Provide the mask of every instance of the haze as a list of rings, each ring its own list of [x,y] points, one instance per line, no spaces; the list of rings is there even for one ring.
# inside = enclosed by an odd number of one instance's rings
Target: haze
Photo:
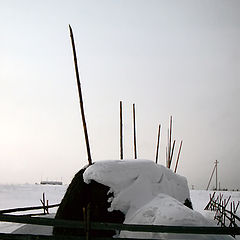
[[[61,180],[65,183],[69,183],[76,172],[88,163],[79,108],[79,104],[68,25],[73,27],[79,64],[83,96],[93,161],[105,159],[119,159],[119,101],[123,100],[124,130],[124,158],[133,159],[132,112],[132,104],[136,103],[137,140],[138,158],[155,160],[158,124],[162,124],[159,163],[165,165],[166,157],[167,131],[171,114],[173,118],[173,138],[177,140],[174,162],[181,139],[183,143],[178,170],[179,174],[187,177],[190,186],[197,188],[206,188],[215,160],[219,160],[218,171],[221,187],[240,189],[239,182],[240,157],[239,146],[240,141],[239,132],[240,110],[239,106],[240,74],[240,2],[236,0],[170,0],[155,1],[151,0],[91,1],[8,1],[0,0],[0,7],[0,117],[0,183],[34,183],[43,180]]]

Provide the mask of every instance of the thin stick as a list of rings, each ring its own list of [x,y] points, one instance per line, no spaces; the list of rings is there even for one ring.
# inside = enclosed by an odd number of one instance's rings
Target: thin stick
[[[170,116],[170,125],[168,133],[169,134],[168,137],[169,142],[168,143],[168,155],[167,166],[169,169],[171,159],[171,155],[172,141],[172,116]]]
[[[158,162],[158,156],[159,150],[160,136],[161,124],[159,124],[158,133],[157,142],[156,155],[156,165]]]
[[[43,191],[43,195],[42,199],[40,199],[41,202],[43,206],[43,209],[44,213],[43,213],[45,216],[46,212],[45,199],[45,194]]]
[[[170,145],[169,152],[169,160],[170,158],[172,143],[172,116],[170,116],[170,127],[169,140],[169,147]]]
[[[46,209],[48,215],[49,213],[49,201],[47,199],[47,204]]]
[[[137,154],[136,139],[136,125],[135,110],[135,104],[133,104],[133,121],[134,135],[134,158],[137,159]]]
[[[175,146],[176,140],[173,141],[173,146],[172,147],[170,159],[169,164],[169,169],[171,166],[172,160]]]
[[[230,195],[227,200],[227,201],[224,205],[225,209],[226,208],[231,198],[231,195]]]
[[[182,139],[180,145],[179,149],[176,163],[174,172],[176,173],[177,171],[178,164],[181,151],[183,141]]]
[[[123,159],[123,131],[122,124],[123,126],[122,121],[122,101],[120,101],[120,159]]]
[[[79,96],[80,104],[80,108],[81,112],[82,120],[84,131],[86,146],[87,150],[88,160],[89,165],[93,164],[92,163],[92,159],[91,156],[89,140],[88,137],[87,126],[85,118],[83,102],[83,100],[81,88],[79,73],[78,68],[76,52],[75,47],[74,39],[72,29],[70,25],[69,25],[71,41],[72,45],[74,60],[75,69],[77,84]]]
[[[236,206],[235,212],[235,214],[239,206],[240,201],[239,203],[239,200]]]
[[[166,168],[168,165],[168,147],[166,145]]]

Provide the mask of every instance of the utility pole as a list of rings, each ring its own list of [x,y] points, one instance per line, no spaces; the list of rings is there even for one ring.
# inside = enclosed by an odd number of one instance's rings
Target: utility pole
[[[216,159],[215,163],[216,177],[216,191],[218,188],[218,181],[217,176],[218,178],[217,173],[217,164],[219,163]]]
[[[220,162],[216,160],[215,161],[214,167],[210,178],[210,179],[208,183],[207,189],[206,189],[207,191],[209,187],[213,176],[214,174],[214,170],[216,174],[216,189],[214,190],[218,190],[218,183],[217,168],[217,164]],[[219,184],[219,188],[220,190],[220,186]]]

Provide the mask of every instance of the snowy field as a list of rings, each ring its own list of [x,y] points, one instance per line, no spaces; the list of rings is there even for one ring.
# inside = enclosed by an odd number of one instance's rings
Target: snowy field
[[[67,185],[50,185],[24,184],[22,185],[0,185],[0,210],[4,210],[4,209],[24,207],[40,206],[42,205],[40,201],[42,198],[43,193],[45,193],[45,198],[49,201],[49,205],[53,204],[60,203],[63,196],[67,188]],[[12,223],[8,223],[0,222],[0,233],[9,233],[13,231],[18,228],[22,224]],[[39,213],[44,211],[42,210],[36,210],[36,211],[26,212],[28,213]],[[56,208],[53,208],[48,210],[52,213],[56,212]],[[14,213],[17,214],[22,214],[27,213],[25,212]]]
[[[0,208],[1,210],[9,208],[23,207],[36,206],[41,206],[40,199],[42,198],[42,194],[45,193],[46,199],[49,200],[49,204],[61,203],[60,202],[67,188],[67,185],[57,186],[46,185],[26,184],[21,185],[0,185]],[[209,195],[213,191],[197,190],[191,190],[190,192],[191,198],[193,205],[194,210],[198,211],[207,218],[212,220],[214,212],[204,211],[204,207],[205,207],[209,200]],[[9,223],[0,222],[0,232],[5,233],[9,233],[15,230],[21,226],[21,224]],[[237,203],[240,199],[240,192],[221,192],[226,199],[230,195],[232,196],[231,200],[233,200]],[[56,208],[50,210],[51,214],[52,213],[56,212]],[[240,215],[240,210],[238,210],[237,214]],[[39,209],[38,212],[42,212]],[[237,239],[240,239],[238,236]]]

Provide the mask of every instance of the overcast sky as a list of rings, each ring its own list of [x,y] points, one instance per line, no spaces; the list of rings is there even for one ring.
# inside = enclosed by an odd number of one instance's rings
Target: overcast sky
[[[93,161],[119,158],[119,101],[123,100],[124,130],[124,158],[133,159],[132,140],[132,104],[136,103],[137,140],[138,158],[155,160],[158,124],[162,124],[159,164],[165,165],[166,159],[167,130],[170,116],[173,115],[173,137],[176,141],[176,150],[183,139],[183,144],[178,173],[187,177],[190,186],[197,188],[206,188],[216,159],[219,161],[218,170],[221,187],[240,188],[239,174],[240,166],[240,110],[239,106],[240,76],[240,1],[236,0],[152,0],[54,1],[0,0],[0,170],[0,183],[34,183],[43,180],[61,180],[65,183],[69,183],[76,172],[88,163],[79,108],[79,104],[68,25],[72,25],[74,33],[79,63],[83,95]],[[177,152],[174,156],[174,167]]]

